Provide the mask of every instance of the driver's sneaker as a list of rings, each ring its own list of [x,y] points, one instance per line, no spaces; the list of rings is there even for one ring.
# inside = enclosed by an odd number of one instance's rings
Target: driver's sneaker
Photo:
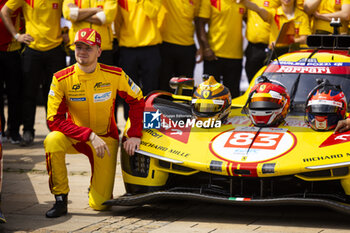
[[[55,197],[56,201],[54,205],[51,209],[46,212],[46,217],[49,218],[56,218],[67,214],[67,194],[62,194],[58,195],[55,195]]]
[[[22,141],[21,139],[20,145],[23,146],[27,146],[32,145],[34,140],[34,136],[32,132],[30,131],[24,131]]]

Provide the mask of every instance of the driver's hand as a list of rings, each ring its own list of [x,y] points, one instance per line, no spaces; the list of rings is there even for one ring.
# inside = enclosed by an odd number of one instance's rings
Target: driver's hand
[[[135,150],[139,150],[141,139],[136,137],[131,137],[127,139],[123,144],[124,148],[129,155],[132,156],[134,155],[135,151]]]
[[[348,119],[338,121],[336,128],[335,127],[334,133],[340,133],[345,132],[349,130],[350,130],[350,118],[346,118]]]
[[[104,140],[103,140],[93,132],[90,135],[89,139],[91,142],[91,143],[95,150],[98,157],[103,158],[106,151],[110,157],[111,155],[109,149],[107,145]]]

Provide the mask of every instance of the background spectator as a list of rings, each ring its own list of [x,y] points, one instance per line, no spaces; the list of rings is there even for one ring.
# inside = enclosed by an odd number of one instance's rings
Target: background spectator
[[[261,67],[263,67],[268,53],[267,52],[269,42],[270,28],[271,27],[270,23],[266,22],[254,11],[248,9],[247,12],[246,37],[248,44],[245,53],[246,58],[245,69],[249,83]],[[262,7],[266,9],[276,9],[280,4],[280,0],[252,0],[257,6]]]
[[[161,0],[147,0],[139,1],[125,0],[119,2],[116,22],[114,23],[120,27],[116,27],[116,34],[119,41],[119,46],[120,54],[119,65],[127,74],[131,76],[136,83],[141,87],[145,95],[154,90],[159,89],[159,75],[161,63],[161,59],[159,45],[162,41],[160,33],[157,24],[158,20],[157,19],[159,11],[161,7]],[[127,119],[128,108],[124,103],[124,114]]]
[[[280,0],[281,6],[274,10],[267,10],[264,8],[258,6],[254,3],[248,0],[243,0],[242,2],[247,8],[256,12],[260,15],[260,17],[271,24],[271,29],[269,41],[269,44],[276,43],[279,34],[281,29],[284,24],[289,22],[293,22],[294,29],[290,34],[292,42],[293,43],[305,44],[306,42],[307,35],[311,34],[308,17],[304,12],[298,9],[295,5],[295,0]]]
[[[169,80],[173,77],[185,76],[192,78],[196,61],[196,51],[197,51],[194,40],[194,33],[195,29],[194,22],[196,23],[195,19],[198,15],[200,0],[187,0],[183,1],[177,0],[163,0],[163,5],[159,14],[160,16],[161,25],[160,30],[163,42],[160,47],[162,62],[160,76],[160,89],[163,90],[171,91],[169,84]]]
[[[242,23],[245,12],[246,11],[244,5],[238,4],[234,1],[225,1],[221,0],[215,1],[204,0],[201,3],[199,14],[199,40],[203,48],[204,68],[204,73],[209,74],[214,76],[218,82],[222,79],[223,84],[230,89],[232,97],[236,97],[240,95],[240,87],[239,89],[242,69],[243,46]],[[209,27],[208,34],[205,29],[207,23]]]
[[[23,99],[21,100],[23,105],[23,139],[20,144],[24,146],[32,145],[34,138],[34,129],[36,106],[36,98],[40,83],[43,88],[43,95],[44,103],[47,103],[47,97],[53,73],[66,66],[66,55],[63,49],[60,22],[62,11],[62,0],[38,0],[34,1],[18,0],[8,0],[2,10],[4,23],[12,36],[18,41],[27,45],[22,54],[23,84]],[[11,15],[22,6],[25,22],[25,34],[20,34],[11,20]]]
[[[69,31],[69,35],[70,41],[74,41],[74,39],[76,32],[83,28],[91,28],[96,30],[100,33],[101,37],[104,42],[102,46],[102,53],[99,58],[99,62],[109,65],[114,65],[113,56],[113,40],[112,23],[116,17],[117,4],[116,0],[107,0],[103,1],[95,0],[83,0],[79,1],[71,0],[63,0],[63,13],[64,17],[72,22],[72,25]],[[70,64],[74,64],[76,62],[74,52],[75,46],[73,43],[70,47]]]
[[[348,0],[305,0],[304,5],[304,11],[308,14],[314,16],[313,26],[312,29],[312,33],[321,34],[332,34],[334,29],[330,26],[330,22],[332,18],[340,18],[342,22],[342,26],[340,29],[340,33],[347,33],[348,29],[348,22],[350,18],[350,1]]]
[[[11,143],[18,144],[21,140],[19,129],[22,118],[22,113],[21,109],[22,105],[21,100],[22,89],[21,91],[22,84],[21,61],[20,57],[21,43],[16,40],[7,30],[2,20],[0,19],[0,67],[2,74],[0,80],[1,90],[0,94],[1,96],[2,112],[3,110],[3,86],[5,83],[5,88],[8,104],[8,110],[7,133],[6,137],[8,137]],[[11,15],[11,19],[17,31],[23,30],[22,10],[19,8]],[[8,0],[0,0],[0,10],[7,1]],[[5,135],[4,127],[5,129],[5,121],[2,119],[2,131]],[[1,11],[0,13],[2,19]]]

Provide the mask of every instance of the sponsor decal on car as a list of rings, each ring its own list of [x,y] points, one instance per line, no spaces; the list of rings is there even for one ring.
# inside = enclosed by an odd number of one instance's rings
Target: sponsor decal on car
[[[140,145],[143,146],[150,148],[153,148],[160,151],[164,152],[168,152],[177,156],[186,157],[187,157],[191,154],[180,150],[174,149],[159,145],[156,145],[156,144],[143,141],[142,140]]]
[[[158,138],[158,139],[162,137],[163,135],[156,132],[150,129],[148,129],[143,132],[145,132],[156,138]]]
[[[236,127],[238,128],[221,133],[213,138],[209,146],[210,151],[217,157],[223,160],[231,162],[248,163],[252,163],[268,161],[276,158],[285,154],[294,148],[296,144],[296,137],[286,129],[278,128],[264,128],[259,131],[259,128],[255,127]]]
[[[332,134],[319,146],[320,148],[323,147],[331,146],[343,143],[349,142],[350,140],[350,132],[343,132],[345,133],[340,133]]]
[[[324,155],[320,156],[316,156],[305,158],[303,158],[303,162],[306,163],[304,162],[309,162],[322,161],[327,160],[340,159],[345,157],[349,157],[350,155],[350,153],[346,153],[346,155],[340,154],[327,155],[323,156]]]
[[[251,201],[251,198],[237,197],[230,197],[227,199],[234,201]]]
[[[290,61],[282,61],[279,63],[275,61],[270,65],[268,66],[265,72],[280,73],[301,73],[324,74],[348,74],[350,71],[350,63],[334,62],[310,62],[306,63],[301,61],[294,62]]]

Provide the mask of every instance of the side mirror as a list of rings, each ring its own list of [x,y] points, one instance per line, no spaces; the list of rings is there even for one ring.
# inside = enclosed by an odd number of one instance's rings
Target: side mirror
[[[339,34],[339,30],[338,28],[342,26],[342,24],[340,18],[337,18],[337,20],[333,18],[332,19],[330,23],[330,26],[333,27],[333,35],[337,35]]]
[[[184,89],[193,90],[194,86],[194,80],[193,78],[179,77],[172,77],[169,82],[169,86],[173,89],[175,89],[175,93],[174,94],[178,95],[182,95],[183,88]]]

